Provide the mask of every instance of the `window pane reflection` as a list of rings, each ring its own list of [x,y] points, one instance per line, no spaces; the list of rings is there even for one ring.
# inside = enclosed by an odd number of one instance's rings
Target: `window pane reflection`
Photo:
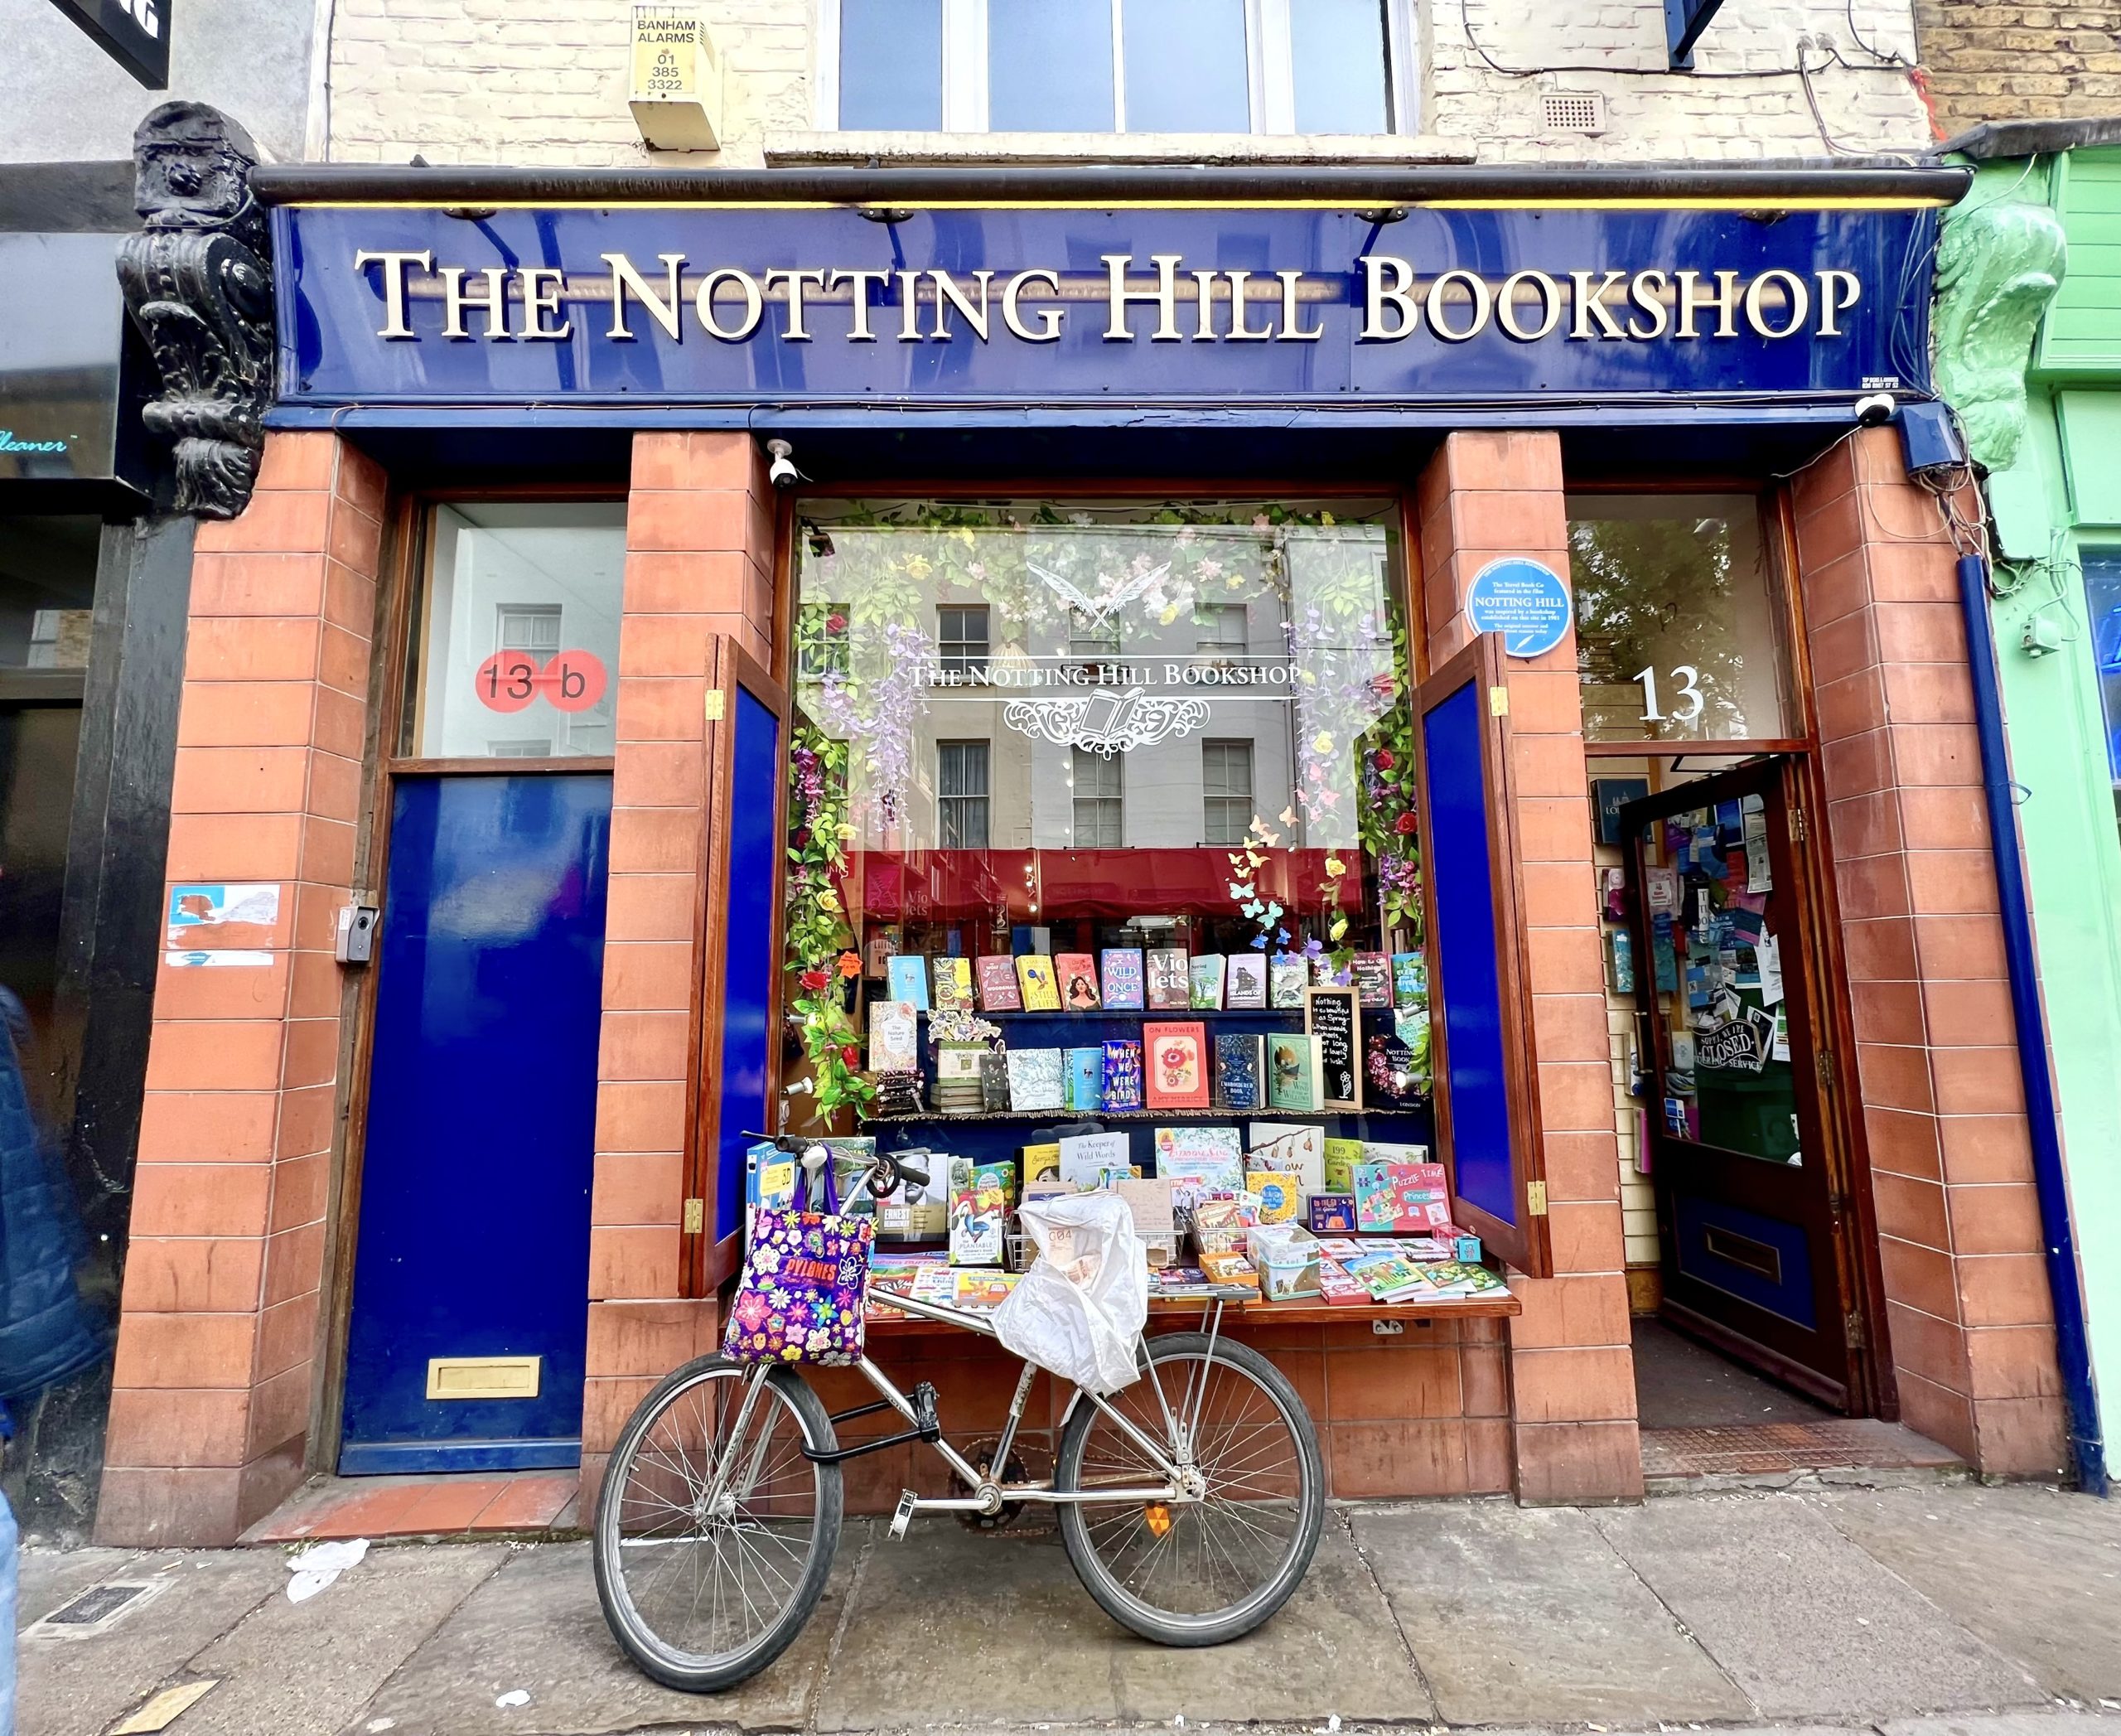
[[[993,131],[1111,131],[1115,123],[1111,0],[988,0],[989,128]]]
[[[1125,0],[1122,15],[1128,131],[1247,131],[1251,123],[1244,0]]]
[[[942,0],[840,0],[839,126],[849,129],[940,130],[942,126]]]
[[[1389,130],[1387,38],[1384,0],[1297,0],[1289,7],[1296,128],[1299,133],[1380,133]]]

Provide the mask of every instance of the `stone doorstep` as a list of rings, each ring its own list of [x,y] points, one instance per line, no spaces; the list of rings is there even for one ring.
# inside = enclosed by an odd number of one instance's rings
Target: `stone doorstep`
[[[1966,1477],[1972,1473],[1958,1455],[1901,1424],[1872,1419],[1829,1419],[1817,1422],[1641,1429],[1640,1438],[1646,1488],[1652,1493],[1686,1492],[1721,1488],[1805,1487],[1814,1484]]]
[[[276,1510],[244,1532],[238,1541],[245,1545],[280,1545],[350,1538],[481,1537],[508,1535],[551,1537],[575,1535],[578,1475],[573,1471],[556,1472],[478,1473],[313,1478]]]

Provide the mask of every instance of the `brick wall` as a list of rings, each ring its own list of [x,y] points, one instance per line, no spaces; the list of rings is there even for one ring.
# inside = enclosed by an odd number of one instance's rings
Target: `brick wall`
[[[1916,0],[1916,21],[1931,93],[1945,133],[1954,134],[1987,120],[2104,117],[2121,113],[2121,4],[2080,4],[2061,7],[1992,3],[1993,0]]]
[[[1906,479],[1896,433],[1878,428],[1840,445],[1796,479],[1797,541],[1829,806],[1829,839],[1858,1040],[1855,1081],[1872,1171],[1893,1361],[1905,1421],[1991,1474],[2055,1476],[2065,1463],[2065,1427],[1986,815],[1953,550],[1935,500]]]
[[[1419,5],[1421,138],[1395,140],[1287,139],[1263,147],[1275,155],[1389,156],[1490,161],[1740,159],[1830,154],[1822,129],[1849,149],[1919,150],[1931,137],[1927,116],[1903,69],[1880,58],[1914,54],[1913,21],[1905,0],[1858,0],[1852,15],[1869,51],[1857,45],[1847,0],[1796,0],[1725,7],[1695,50],[1696,72],[1758,75],[1710,78],[1668,72],[1661,0],[1611,0],[1598,7],[1528,7],[1487,0],[1425,0]],[[591,166],[629,166],[651,161],[626,109],[628,8],[614,0],[338,0],[331,49],[331,154],[335,159]],[[813,0],[708,0],[724,69],[725,149],[661,159],[742,167],[853,149],[858,159],[959,155],[1100,157],[1123,147],[1111,136],[873,134],[840,139],[812,132]],[[1601,133],[1548,133],[1540,99],[1546,91],[1602,93],[1607,116]],[[1263,148],[1227,136],[1135,136],[1123,142],[1125,152],[1191,161]],[[1805,54],[1818,118],[1795,73],[1800,36],[1812,40]]]
[[[359,821],[384,482],[374,463],[327,433],[270,435],[256,495],[237,520],[201,525],[196,546],[167,871],[170,883],[271,884],[279,897],[275,921],[220,938],[263,962],[215,968],[162,968],[157,986],[97,1540],[126,1545],[227,1544],[300,1481],[312,1396],[332,1154],[340,1121],[341,974],[332,956],[334,915],[350,892]]]

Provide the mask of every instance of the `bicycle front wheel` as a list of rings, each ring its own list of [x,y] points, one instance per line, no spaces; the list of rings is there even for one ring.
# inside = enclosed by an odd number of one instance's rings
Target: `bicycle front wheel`
[[[725,1690],[765,1669],[800,1633],[824,1593],[843,1516],[840,1468],[805,1458],[803,1450],[833,1451],[837,1441],[824,1405],[796,1372],[782,1367],[765,1371],[740,1435],[737,1430],[751,1367],[711,1356],[674,1371],[643,1400],[614,1445],[596,1516],[593,1557],[599,1598],[614,1636],[640,1668],[664,1685],[693,1693]]]
[[[1107,1613],[1139,1635],[1167,1646],[1220,1645],[1249,1632],[1273,1615],[1301,1581],[1315,1551],[1324,1518],[1324,1477],[1315,1427],[1297,1390],[1267,1357],[1246,1345],[1183,1332],[1147,1341],[1143,1377],[1107,1401],[1149,1440],[1164,1444],[1172,1459],[1198,1473],[1198,1499],[1058,1505],[1062,1540],[1085,1588]],[[1099,1487],[1156,1487],[1164,1477],[1141,1447],[1085,1397],[1079,1399],[1062,1432],[1056,1467],[1056,1491],[1094,1492]]]

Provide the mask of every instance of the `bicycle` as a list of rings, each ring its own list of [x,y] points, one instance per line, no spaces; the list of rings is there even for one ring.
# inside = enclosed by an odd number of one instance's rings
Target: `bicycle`
[[[966,1492],[931,1498],[904,1492],[888,1527],[894,1540],[921,1513],[993,1516],[1017,1504],[1053,1506],[1066,1554],[1089,1593],[1115,1621],[1144,1638],[1174,1647],[1224,1644],[1254,1629],[1279,1609],[1307,1572],[1323,1526],[1325,1482],[1315,1425],[1293,1385],[1262,1353],[1221,1336],[1222,1298],[1206,1299],[1200,1330],[1137,1336],[1137,1381],[1109,1397],[1075,1389],[1065,1413],[1050,1480],[1002,1481],[1038,1368],[1024,1361],[999,1440],[979,1468],[947,1439],[928,1382],[905,1394],[866,1353],[856,1365],[879,1400],[832,1415],[798,1368],[703,1356],[670,1373],[638,1405],[613,1447],[593,1526],[596,1584],[607,1622],[623,1649],[654,1680],[680,1690],[714,1693],[736,1685],[766,1667],[801,1632],[824,1593],[843,1520],[842,1465],[853,1458],[918,1441],[935,1450]],[[886,1154],[851,1164],[864,1172],[849,1201],[929,1178],[902,1158]],[[914,1317],[995,1337],[992,1320],[951,1306],[893,1294],[889,1306]],[[835,1425],[890,1410],[908,1426],[898,1434],[842,1448]],[[814,1146],[803,1158],[813,1171],[828,1157]]]

